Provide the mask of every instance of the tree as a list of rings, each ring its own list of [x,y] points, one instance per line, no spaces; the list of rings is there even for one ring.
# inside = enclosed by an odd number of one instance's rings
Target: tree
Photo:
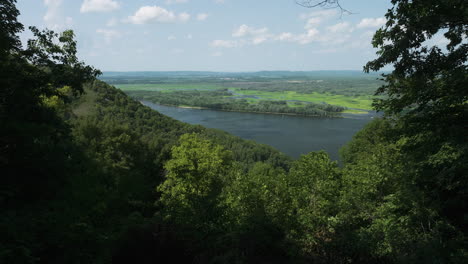
[[[421,257],[432,251],[433,257],[430,261],[455,262],[466,258],[466,237],[468,230],[467,214],[468,184],[468,138],[466,132],[466,125],[468,110],[468,77],[467,66],[468,44],[466,40],[468,34],[467,5],[464,0],[431,1],[412,0],[392,0],[393,7],[386,13],[387,24],[375,33],[373,40],[374,47],[378,48],[376,59],[367,63],[364,68],[365,72],[382,70],[387,65],[393,66],[393,72],[383,75],[386,83],[377,90],[378,99],[373,103],[376,109],[384,112],[389,128],[393,131],[384,146],[372,146],[367,143],[371,149],[381,148],[381,161],[358,158],[367,156],[364,151],[356,152],[346,156],[351,165],[345,174],[352,181],[361,181],[363,173],[370,173],[366,180],[380,182],[379,178],[389,182],[385,185],[399,187],[385,190],[386,201],[377,206],[369,226],[372,234],[381,234],[388,245],[378,250],[378,254],[392,256],[399,261],[429,261]],[[385,178],[380,178],[385,171],[391,171],[403,165],[406,169]],[[389,151],[392,147],[398,154],[398,158]],[[437,42],[438,37],[445,41],[444,46]],[[373,172],[368,170],[377,165]],[[386,161],[393,163],[390,168]],[[404,239],[405,234],[412,234]]]
[[[19,13],[15,6],[16,0],[4,0],[0,5],[0,13],[2,18],[0,21],[0,55],[2,60],[6,57],[13,51],[20,51],[21,43],[17,34],[24,29],[23,25],[17,21],[17,17]]]
[[[304,7],[311,8],[319,7],[326,8],[338,8],[343,13],[351,13],[351,12],[341,6],[340,1],[341,0],[296,0],[296,3]]]
[[[378,58],[367,63],[364,68],[366,72],[379,70],[389,64],[395,68],[390,74],[383,75],[386,84],[378,89],[377,94],[383,96],[374,103],[377,110],[383,111],[388,118],[396,119],[399,130],[403,150],[406,154],[406,158],[413,161],[415,174],[414,185],[422,190],[432,202],[431,206],[438,207],[440,213],[445,216],[450,223],[460,228],[466,234],[468,230],[467,200],[468,178],[466,172],[468,168],[468,138],[466,132],[466,122],[468,118],[468,67],[467,63],[468,49],[467,37],[468,33],[468,6],[464,0],[430,1],[392,0],[393,6],[386,14],[387,22],[385,26],[377,31],[373,39],[373,44],[378,50]],[[434,38],[444,36],[447,45],[434,44]]]
[[[322,151],[320,152],[312,152],[303,156],[294,163],[287,177],[288,194],[290,199],[289,204],[291,219],[291,226],[288,234],[307,255],[318,256],[323,258],[327,258],[326,262],[334,262],[330,257],[329,252],[324,253],[320,252],[326,248],[328,243],[333,240],[334,234],[335,217],[337,213],[337,204],[341,182],[341,176],[336,163],[330,160],[329,155]]]
[[[180,137],[180,145],[172,147],[172,158],[166,163],[165,168],[167,172],[165,180],[157,189],[161,194],[160,202],[163,206],[163,213],[165,218],[171,221],[184,230],[192,230],[195,235],[195,239],[200,239],[210,233],[219,228],[218,222],[221,210],[218,208],[220,204],[220,199],[223,183],[228,177],[231,165],[231,153],[225,150],[219,145],[214,145],[209,141],[201,138],[196,134],[185,134]]]
[[[79,154],[72,141],[69,126],[66,119],[71,115],[65,104],[72,97],[81,93],[83,83],[93,79],[98,75],[99,71],[78,61],[76,54],[76,44],[72,31],[65,31],[60,35],[48,30],[41,31],[31,27],[35,38],[29,41],[27,49],[22,48],[18,35],[23,30],[23,26],[17,19],[19,12],[15,6],[16,0],[0,1],[0,138],[0,164],[2,183],[0,187],[0,229],[2,233],[0,241],[0,262],[11,263],[33,263],[39,261],[53,263],[80,256],[83,260],[88,257],[89,247],[79,252],[64,244],[74,242],[78,245],[91,236],[87,232],[93,229],[85,225],[76,225],[79,205],[72,195],[63,195],[69,190],[73,176],[79,175],[85,179],[82,164],[86,159],[78,159]],[[79,190],[73,189],[75,193]]]

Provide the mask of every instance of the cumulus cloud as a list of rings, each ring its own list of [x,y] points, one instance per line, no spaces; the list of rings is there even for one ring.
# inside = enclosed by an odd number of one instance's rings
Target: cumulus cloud
[[[184,22],[188,21],[190,18],[190,14],[189,14],[185,12],[181,13],[178,16],[179,21]]]
[[[96,31],[97,33],[102,35],[107,43],[111,43],[114,39],[119,38],[121,37],[121,33],[119,31],[110,29],[97,29]]]
[[[379,18],[366,18],[362,19],[358,25],[357,24],[357,28],[377,28],[382,26],[386,23],[386,19],[383,17]]]
[[[299,34],[295,34],[288,32],[284,32],[279,34],[274,37],[274,41],[275,40],[283,42],[291,42],[301,44],[303,45],[308,44],[314,41],[320,41],[321,39],[319,35],[320,32],[316,29],[314,28],[310,28],[312,29],[308,29],[305,33]]]
[[[295,35],[289,32],[285,32],[280,34],[274,39],[281,41],[293,41],[295,37]]]
[[[314,41],[320,41],[319,32],[316,28],[311,28],[307,29],[305,33],[299,34],[295,34],[288,32],[284,32],[277,35],[269,33],[269,29],[265,27],[263,28],[257,28],[248,26],[244,24],[237,28],[233,32],[231,36],[240,40],[216,40],[211,43],[212,48],[213,47],[232,48],[237,47],[241,47],[245,45],[258,45],[264,43],[268,41],[272,41],[293,42],[301,44],[306,44],[310,43]]]
[[[81,6],[80,11],[80,12],[84,13],[91,12],[109,12],[117,9],[120,8],[120,4],[118,2],[111,0],[84,0],[84,1]]]
[[[312,18],[308,18],[305,26],[303,27],[306,29],[314,28],[318,26],[323,20],[323,18],[319,17],[310,17]]]
[[[362,42],[370,43],[370,37],[364,37],[356,35],[363,31],[358,31],[355,29],[362,29],[372,27],[377,27],[385,24],[386,20],[383,18],[367,18],[363,19],[357,24],[352,24],[346,21],[333,24],[332,18],[339,15],[336,10],[320,10],[301,15],[300,19],[304,21],[304,30],[301,32],[286,32],[278,33],[270,32],[267,27],[258,28],[243,24],[234,30],[231,35],[232,40],[215,40],[209,44],[217,48],[237,48],[250,45],[257,45],[269,42],[285,42],[294,43],[302,45],[313,44],[318,44],[317,49],[322,53],[332,53],[344,48],[358,48],[366,46]],[[359,39],[359,43],[355,42]]]
[[[250,27],[244,24],[237,29],[233,31],[232,36],[235,37],[242,37],[249,36],[258,37],[262,35],[264,35],[268,32],[268,28],[261,28],[257,29],[252,27]]]
[[[44,0],[44,4],[47,8],[46,14],[44,15],[43,19],[47,27],[53,30],[60,31],[65,29],[66,28],[71,27],[73,20],[71,17],[64,17],[61,11],[62,1],[63,0]]]
[[[136,11],[134,15],[127,18],[127,21],[134,24],[145,24],[153,22],[166,23],[185,22],[190,19],[190,15],[184,12],[177,14],[164,8],[157,6],[143,6]]]
[[[203,21],[207,19],[208,15],[209,14],[203,13],[198,13],[196,19],[199,21]]]
[[[327,27],[327,30],[330,32],[334,33],[347,32],[351,32],[353,31],[353,27],[347,22],[340,22],[342,23],[338,23],[332,26]]]
[[[308,29],[306,33],[298,35],[294,40],[294,41],[304,45],[304,44],[308,44],[314,41],[319,40],[318,36],[319,32],[317,29],[313,28],[312,29]]]

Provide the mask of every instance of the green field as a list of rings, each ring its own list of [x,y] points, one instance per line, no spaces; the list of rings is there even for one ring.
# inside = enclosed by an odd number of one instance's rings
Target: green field
[[[342,106],[349,108],[367,110],[371,110],[372,96],[361,96],[353,97],[342,95],[336,95],[328,93],[319,93],[313,92],[309,94],[298,93],[294,91],[274,92],[270,92],[251,90],[243,90],[238,89],[234,90],[236,94],[256,96],[260,99],[252,99],[255,100],[277,100],[296,101],[316,103],[323,103]]]
[[[291,107],[300,107],[300,105],[294,105],[294,101],[315,103],[322,104],[322,103],[341,106],[348,108],[344,113],[365,113],[373,108],[371,106],[373,96],[369,95],[350,96],[346,95],[338,94],[313,92],[309,93],[302,93],[295,91],[284,90],[280,91],[263,91],[252,89],[245,89],[228,87],[220,84],[214,84],[210,83],[206,84],[192,84],[188,83],[166,84],[162,84],[116,84],[115,86],[120,89],[127,92],[138,91],[155,91],[169,93],[180,91],[194,90],[205,91],[224,89],[227,89],[235,94],[235,97],[253,96],[249,98],[243,98],[254,104],[255,103],[261,100],[280,100],[289,101],[288,105]]]

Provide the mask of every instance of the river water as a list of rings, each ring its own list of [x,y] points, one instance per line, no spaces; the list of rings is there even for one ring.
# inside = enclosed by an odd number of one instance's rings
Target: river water
[[[338,151],[341,147],[351,140],[353,135],[367,124],[377,114],[373,113],[364,115],[347,115],[346,118],[318,118],[294,116],[264,114],[229,112],[182,108],[158,105],[144,100],[142,103],[163,114],[184,122],[192,124],[198,124],[206,127],[220,129],[245,139],[251,140],[270,145],[288,155],[296,158],[303,154],[313,151],[326,150],[334,161],[339,159]]]

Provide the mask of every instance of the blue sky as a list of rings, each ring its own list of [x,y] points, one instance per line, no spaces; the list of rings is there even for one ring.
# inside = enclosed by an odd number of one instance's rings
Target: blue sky
[[[26,26],[34,25],[40,28],[49,28],[58,31],[71,28],[75,31],[80,59],[104,71],[172,71],[183,70],[206,71],[312,70],[361,70],[364,63],[376,57],[375,52],[370,43],[373,32],[385,23],[384,14],[391,5],[389,0],[341,0],[341,5],[354,13],[341,15],[339,10],[318,8],[310,9],[297,5],[294,0],[115,0],[18,0],[17,6],[21,13],[19,20]],[[24,40],[31,36],[29,32],[24,32],[21,37]]]

